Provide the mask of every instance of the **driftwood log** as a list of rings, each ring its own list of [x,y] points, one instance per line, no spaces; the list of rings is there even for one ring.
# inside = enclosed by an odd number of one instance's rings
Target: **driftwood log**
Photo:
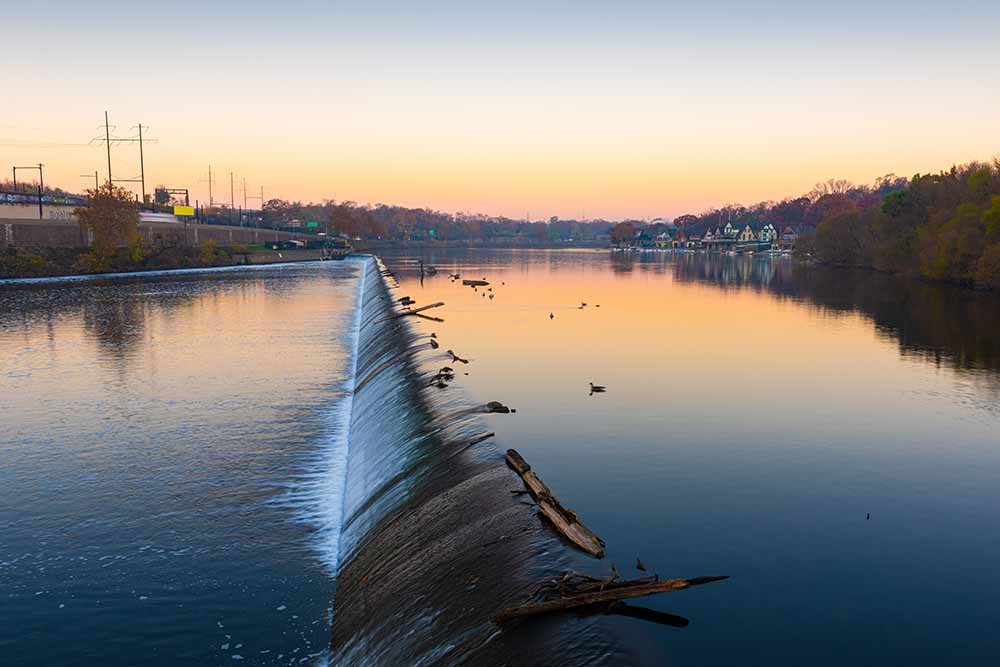
[[[530,465],[512,448],[506,451],[506,462],[521,478],[526,488],[536,502],[540,511],[553,525],[556,529],[581,550],[599,559],[604,556],[604,542],[581,522],[575,512],[565,508],[551,491],[531,469]]]
[[[466,279],[462,281],[462,285],[469,286],[486,286],[490,284],[488,281],[482,280],[474,280]]]
[[[420,314],[424,311],[444,306],[445,302],[437,302],[420,307],[408,309],[389,315],[378,320],[375,322],[377,323],[393,319],[414,315],[437,321],[444,321],[439,318],[432,317]]]
[[[650,581],[646,578],[638,583],[628,581],[617,582],[602,589],[558,597],[540,602],[530,603],[521,606],[506,608],[494,616],[494,622],[501,624],[526,617],[551,613],[598,604],[616,602],[620,600],[685,589],[690,587],[727,579],[727,576],[707,576],[709,577],[683,578]]]

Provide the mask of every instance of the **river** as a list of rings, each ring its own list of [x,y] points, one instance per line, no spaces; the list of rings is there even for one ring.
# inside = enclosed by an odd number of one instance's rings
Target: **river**
[[[568,664],[929,664],[978,661],[1000,654],[1000,640],[990,630],[1000,619],[1000,532],[992,518],[1000,501],[1000,304],[996,297],[872,273],[799,266],[786,259],[596,251],[458,250],[384,255],[401,284],[390,296],[445,302],[439,322],[415,321],[389,330],[366,259],[85,282],[0,284],[0,663],[20,665],[291,664],[324,662],[333,631],[333,664],[383,663],[544,664],[548,646]],[[662,577],[729,574],[727,581],[633,602],[673,625],[619,615],[567,616],[494,632],[489,605],[524,597],[541,579],[568,568],[638,577],[636,558]],[[588,560],[554,539],[527,504],[507,492],[517,486],[501,463],[505,448],[513,446],[608,545],[604,561]],[[515,415],[458,415],[460,410],[494,399],[516,408]],[[457,368],[455,382],[441,390],[419,379],[446,364]],[[427,580],[423,588],[405,578],[372,586],[368,576],[404,574]],[[489,291],[462,286],[447,274],[490,281]],[[462,444],[486,430],[497,436],[469,449]],[[421,280],[418,256],[440,269]],[[430,530],[407,534],[400,516]],[[448,348],[471,363],[453,363]],[[592,395],[589,381],[608,389]]]
[[[78,283],[71,281],[0,287],[0,619],[0,663],[7,665],[60,665],[297,664],[309,655],[314,664],[328,646],[339,528],[335,499],[343,482],[346,424],[344,400],[355,338],[354,318],[361,259],[342,262],[187,273]]]

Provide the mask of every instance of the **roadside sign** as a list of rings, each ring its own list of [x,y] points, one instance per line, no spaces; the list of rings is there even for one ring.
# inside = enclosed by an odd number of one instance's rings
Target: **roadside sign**
[[[319,223],[314,221],[308,221],[305,225],[309,228],[315,228],[319,226]]]
[[[189,216],[193,217],[195,215],[193,207],[189,206],[175,205],[173,208],[173,214],[176,216]]]

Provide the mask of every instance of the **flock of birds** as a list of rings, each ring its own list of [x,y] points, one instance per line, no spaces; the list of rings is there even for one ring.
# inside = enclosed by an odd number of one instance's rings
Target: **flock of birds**
[[[495,297],[493,289],[484,275],[481,279],[463,282],[472,287],[473,291],[477,293],[480,286],[485,288],[481,296],[492,301]],[[432,386],[445,387],[447,382],[454,378],[454,372],[450,367],[445,367],[431,381]],[[438,272],[437,267],[420,262],[421,270],[424,275],[434,275]],[[590,388],[589,395],[607,392],[607,387],[588,382]],[[468,364],[469,361],[458,356],[451,350],[447,350],[454,363],[461,363]],[[456,282],[462,279],[461,273],[448,273],[451,282]],[[577,309],[582,310],[588,307],[588,302],[581,302]],[[434,334],[432,334],[432,347],[437,347]],[[554,312],[550,312],[549,317],[550,321],[555,318]],[[501,282],[500,286],[505,286],[506,282]],[[600,304],[595,304],[594,307],[600,308]]]
[[[440,388],[445,388],[455,379],[455,370],[449,366],[443,366],[430,381],[430,385]],[[482,286],[486,288],[482,294],[482,298],[494,299],[495,295],[485,276],[483,276],[479,281],[469,281],[474,292],[478,292],[478,287]],[[589,395],[606,392],[608,387],[589,381]],[[451,358],[453,363],[469,364],[470,360],[458,356],[451,348],[445,351]],[[426,265],[421,262],[421,268],[424,275],[434,275],[438,272],[435,266]],[[436,333],[430,333],[430,346],[435,349],[439,348]],[[637,556],[635,566],[638,571],[647,572],[646,567]],[[451,283],[461,280],[461,273],[448,273]],[[611,569],[616,579],[620,578],[620,574],[613,563]],[[581,302],[578,309],[582,310],[588,307],[588,302]],[[554,312],[550,312],[549,317],[550,321],[555,318]],[[506,282],[500,282],[501,286],[505,286]],[[594,307],[600,308],[600,304],[595,304]]]

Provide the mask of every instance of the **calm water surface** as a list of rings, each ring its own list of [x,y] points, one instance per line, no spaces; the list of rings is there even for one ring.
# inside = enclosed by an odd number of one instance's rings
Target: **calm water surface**
[[[730,581],[638,601],[636,605],[685,617],[691,624],[681,629],[619,616],[564,620],[613,629],[644,665],[984,663],[1000,654],[1000,569],[996,508],[1000,506],[1000,302],[994,297],[849,271],[797,270],[791,262],[688,255],[613,255],[605,251],[462,251],[425,255],[441,272],[421,282],[411,255],[387,256],[406,293],[422,304],[442,299],[444,323],[415,323],[470,361],[447,391],[510,404],[518,413],[485,417],[502,447],[515,447],[607,543],[609,564],[634,577],[636,556],[663,577],[729,574]],[[332,263],[82,284],[0,288],[0,663],[21,665],[84,664],[287,664],[316,661],[329,639],[338,518],[328,514],[339,468],[360,262]],[[449,280],[448,272],[491,281],[493,299]],[[589,395],[587,381],[609,386],[607,393]]]
[[[420,281],[412,254],[385,258],[399,270],[403,294],[425,303],[443,299],[445,323],[420,323],[471,363],[452,388],[517,407],[517,415],[491,418],[504,446],[517,448],[570,507],[608,542],[608,562],[634,577],[636,556],[660,576],[732,575],[728,582],[642,600],[640,605],[690,618],[690,626],[679,630],[619,616],[606,619],[647,664],[905,664],[980,663],[1000,655],[1000,640],[992,629],[1000,622],[1000,527],[996,520],[1000,499],[1000,301],[995,297],[853,271],[799,270],[790,261],[695,255],[613,255],[606,251],[460,251],[423,254],[440,272]],[[449,273],[490,280],[492,292],[474,291],[448,279]],[[589,395],[588,381],[608,386],[608,393]]]
[[[333,587],[331,546],[324,514],[336,475],[336,448],[344,437],[340,406],[353,352],[353,317],[360,261],[352,261],[85,283],[0,288],[0,665],[314,664],[328,644]]]

